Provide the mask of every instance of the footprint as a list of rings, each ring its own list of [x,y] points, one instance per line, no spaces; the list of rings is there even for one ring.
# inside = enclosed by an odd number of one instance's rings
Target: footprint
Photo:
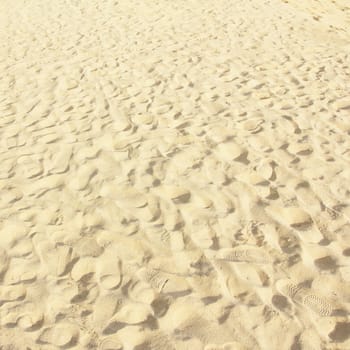
[[[263,122],[264,124],[264,120],[262,119],[256,118],[252,118],[241,123],[240,126],[243,130],[247,131],[252,134],[255,134],[260,132],[263,128],[262,127]]]
[[[203,227],[196,227],[196,229],[192,230],[191,234],[191,238],[193,242],[197,246],[201,248],[202,249],[208,249],[212,247],[213,246],[216,234],[215,233],[209,226],[205,225],[201,226]]]
[[[310,211],[311,209],[313,213],[318,214],[322,209],[322,204],[320,200],[310,187],[308,183],[302,183],[297,186],[296,185],[295,192],[297,197],[301,204],[308,208]]]
[[[282,207],[270,206],[266,209],[268,214],[269,214],[278,221],[285,225],[289,226],[296,229],[301,229],[312,226],[312,219],[308,213],[300,208],[296,207]]]
[[[197,206],[202,209],[207,209],[213,206],[213,202],[210,198],[209,199],[210,195],[204,191],[200,190],[198,192],[197,190],[195,194],[193,197],[194,201],[194,205]]]
[[[181,211],[172,203],[170,203],[164,200],[160,200],[160,210],[162,214],[163,225],[166,230],[169,231],[173,231],[181,229],[184,225],[184,220],[181,214]]]
[[[79,335],[79,330],[75,325],[68,323],[60,323],[55,325],[44,330],[39,337],[40,342],[50,344],[55,346],[60,347],[68,348],[73,346],[77,343]]]
[[[196,338],[201,341],[203,345],[212,342],[221,343],[231,341],[233,337],[232,332],[228,328],[213,321],[205,319],[205,318],[199,315],[187,315],[187,319],[186,319],[176,327],[174,331],[174,335],[175,339],[179,340],[190,339]]]
[[[271,246],[273,248],[280,252],[282,252],[280,242],[281,236],[277,229],[276,229],[275,225],[271,224],[264,224],[259,227],[259,231],[263,234],[265,242]]]
[[[37,259],[31,258],[12,258],[4,278],[4,282],[7,284],[17,284],[25,282],[31,282],[35,281],[40,268],[40,264],[38,263]]]
[[[97,257],[101,255],[103,253],[104,249],[98,244],[94,238],[84,237],[77,242],[74,248],[74,250],[78,255],[82,257],[86,256]]]
[[[271,143],[271,139],[265,136],[261,133],[262,134],[255,134],[250,136],[247,141],[252,149],[257,152],[262,153],[260,152],[267,153],[271,153],[273,149]]]
[[[66,172],[69,168],[69,164],[71,159],[72,153],[72,148],[68,146],[65,146],[61,145],[61,147],[56,151],[58,152],[53,152],[49,159],[45,161],[44,165],[47,170],[49,174],[61,174]]]
[[[106,185],[106,187],[102,187],[101,191],[101,195],[112,199],[116,201],[118,205],[122,207],[124,206],[131,209],[134,208],[141,208],[146,206],[148,202],[145,194],[130,186],[118,185],[117,184],[113,186]]]
[[[268,186],[269,184],[269,182],[257,172],[252,170],[248,170],[237,175],[236,178],[240,181],[247,183],[248,185],[257,186]]]
[[[259,165],[256,170],[258,174],[267,180],[274,180],[274,179],[276,176],[274,169],[273,162],[268,162],[262,161]]]
[[[132,211],[131,212],[136,218],[142,222],[148,222],[146,223],[152,222],[158,219],[161,213],[158,202],[155,198],[149,197],[148,205],[144,207],[140,208],[136,208]]]
[[[227,162],[237,161],[240,157],[246,153],[246,152],[243,147],[242,147],[235,142],[228,142],[224,143],[221,143],[216,147],[214,151],[219,159],[220,159]]]
[[[304,288],[299,285],[295,284],[289,279],[283,279],[276,282],[276,289],[283,295],[289,298],[293,301],[307,308],[322,317],[326,317],[334,315],[335,310],[337,309],[335,305],[330,301],[326,298],[318,294],[310,289]]]
[[[234,131],[225,126],[220,125],[216,125],[218,126],[210,127],[206,133],[210,138],[211,140],[217,144],[228,141],[230,139],[235,135]]]
[[[213,191],[211,194],[208,190],[208,194],[210,194],[210,198],[213,200],[216,213],[222,217],[226,216],[226,215],[234,212],[236,208],[234,203],[232,199],[231,201],[232,196],[229,195],[231,194],[226,194],[222,191]]]
[[[156,269],[148,268],[142,268],[137,272],[137,276],[143,281],[147,283],[153,288],[157,290],[158,292],[162,292],[166,284],[168,283],[169,279],[165,274],[160,271]]]
[[[273,218],[285,226],[295,229],[294,233],[305,243],[319,243],[324,239],[324,235],[320,231],[309,214],[305,211],[297,207],[286,207],[281,209],[281,207],[268,207],[266,210]],[[293,202],[293,205],[297,204]]]
[[[179,204],[188,202],[190,199],[191,195],[190,191],[186,188],[180,186],[168,185],[165,185],[158,187],[154,192],[164,199],[171,199],[175,204]]]
[[[224,169],[222,162],[217,159],[213,157],[206,157],[203,163],[204,172],[205,185],[210,184],[214,184],[221,187],[222,186],[228,182],[227,175]],[[197,177],[197,181],[201,179]],[[201,185],[201,183],[198,184]]]
[[[349,110],[350,108],[350,99],[348,97],[344,97],[339,99],[334,102],[334,106],[337,111],[342,110]]]
[[[99,346],[99,349],[104,350],[122,350],[123,348],[123,346],[120,340],[117,335],[112,335],[103,339]]]
[[[315,268],[315,266],[318,270],[329,271],[334,271],[337,267],[338,263],[335,257],[333,257],[330,251],[326,247],[310,245],[303,245],[303,259],[305,263],[310,262],[311,268]]]
[[[128,294],[131,300],[136,301],[134,302],[139,302],[150,305],[155,301],[158,295],[149,285],[148,283],[142,281],[138,281],[134,283],[133,283],[128,290]]]
[[[122,301],[117,295],[113,294],[107,294],[98,297],[94,302],[93,307],[93,311],[92,315],[93,321],[96,327],[103,329],[106,324],[114,315],[121,306]]]
[[[122,307],[114,316],[103,330],[103,334],[108,334],[115,333],[119,329],[128,325],[137,325],[145,322],[152,317],[152,310],[150,306],[139,303],[129,303]]]
[[[100,283],[102,287],[108,290],[115,289],[120,286],[122,280],[121,265],[120,261],[117,257],[111,258],[113,257],[105,257],[103,254],[100,259],[97,261],[96,266],[97,275]]]
[[[26,295],[26,290],[24,286],[22,285],[13,285],[9,286],[1,286],[0,289],[0,304],[5,304],[3,303],[11,302],[24,299]]]
[[[72,254],[72,248],[68,246],[62,246],[54,247],[53,245],[42,244],[38,248],[41,252],[42,264],[48,268],[48,274],[55,276],[60,276],[64,275],[67,271],[68,266],[71,262],[73,257]]]
[[[176,346],[170,336],[169,336],[161,331],[157,330],[146,336],[144,340],[133,349],[138,350],[161,350],[165,349],[170,350],[176,350]]]
[[[94,275],[96,267],[95,266],[96,263],[94,258],[89,257],[86,257],[79,259],[75,264],[72,269],[71,274],[72,279],[78,282],[83,280],[86,281],[88,280]]]
[[[240,296],[249,294],[249,290],[251,290],[251,286],[243,280],[237,277],[236,274],[230,266],[228,262],[218,260],[218,261],[213,260],[213,265],[217,273],[218,277],[218,282],[221,288],[221,291],[224,296],[232,299],[233,298],[239,300]]]
[[[331,303],[327,301],[327,299],[322,297],[315,294],[308,294],[307,292],[303,293],[300,294],[302,295],[296,295],[297,300],[300,296],[301,304],[302,304],[310,309],[319,315],[323,317],[330,316],[333,314],[334,309]]]
[[[236,272],[238,277],[242,279],[243,281],[247,282],[251,285],[257,286],[260,287],[265,287],[269,285],[270,279],[267,273],[260,268],[259,266],[255,266],[251,263],[241,263],[243,264],[238,264],[234,265],[234,269]]]
[[[143,129],[149,130],[154,128],[156,124],[155,118],[152,115],[148,114],[138,114],[140,115],[135,115],[132,119],[133,123],[137,125],[139,127]]]
[[[267,253],[266,253],[261,249],[255,248],[252,246],[246,245],[243,245],[232,248],[225,248],[218,251],[215,255],[215,259],[222,260],[232,262],[246,262],[260,264],[267,264],[272,262],[272,260]]]
[[[288,152],[297,156],[306,156],[310,155],[313,151],[312,147],[308,144],[306,143],[296,142],[288,145]]]
[[[109,114],[113,122],[112,130],[118,133],[126,131],[130,129],[131,129],[132,125],[126,113],[121,109],[113,102],[109,102]]]
[[[224,105],[218,102],[214,101],[206,101],[201,103],[201,108],[203,111],[205,113],[211,116],[214,116],[223,112],[228,108]]]
[[[23,312],[19,313],[18,312],[17,321],[17,325],[21,328],[26,331],[32,331],[36,330],[42,326],[44,319],[44,314],[40,311],[39,306],[31,303],[27,303],[29,304],[25,304],[23,308]]]
[[[82,222],[83,226],[83,230],[85,233],[89,233],[94,232],[98,229],[102,229],[105,223],[105,219],[104,219],[103,215],[99,209],[91,208],[93,209],[87,209],[85,213],[83,215]]]

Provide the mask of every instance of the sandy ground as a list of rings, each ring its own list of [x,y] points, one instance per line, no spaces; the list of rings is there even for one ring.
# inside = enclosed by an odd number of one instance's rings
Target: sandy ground
[[[252,0],[88,0],[0,0],[0,348],[6,350],[66,349],[137,350],[255,350],[293,350],[350,349],[350,5],[348,1]]]

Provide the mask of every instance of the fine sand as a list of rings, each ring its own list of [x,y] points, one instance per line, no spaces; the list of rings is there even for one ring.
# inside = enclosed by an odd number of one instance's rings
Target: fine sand
[[[109,350],[350,350],[350,2],[346,0],[0,0],[0,350],[98,349]]]

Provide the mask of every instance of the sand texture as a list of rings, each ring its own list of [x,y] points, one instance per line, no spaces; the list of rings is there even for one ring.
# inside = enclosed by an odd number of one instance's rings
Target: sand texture
[[[350,350],[350,2],[346,0],[0,0],[0,350],[98,349],[103,350]]]

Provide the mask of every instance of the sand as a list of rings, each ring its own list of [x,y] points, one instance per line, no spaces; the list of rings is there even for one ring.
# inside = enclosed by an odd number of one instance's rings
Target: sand
[[[350,350],[350,7],[348,1],[252,0],[90,0],[0,0],[0,348],[6,350],[66,349],[137,350],[315,350]]]

